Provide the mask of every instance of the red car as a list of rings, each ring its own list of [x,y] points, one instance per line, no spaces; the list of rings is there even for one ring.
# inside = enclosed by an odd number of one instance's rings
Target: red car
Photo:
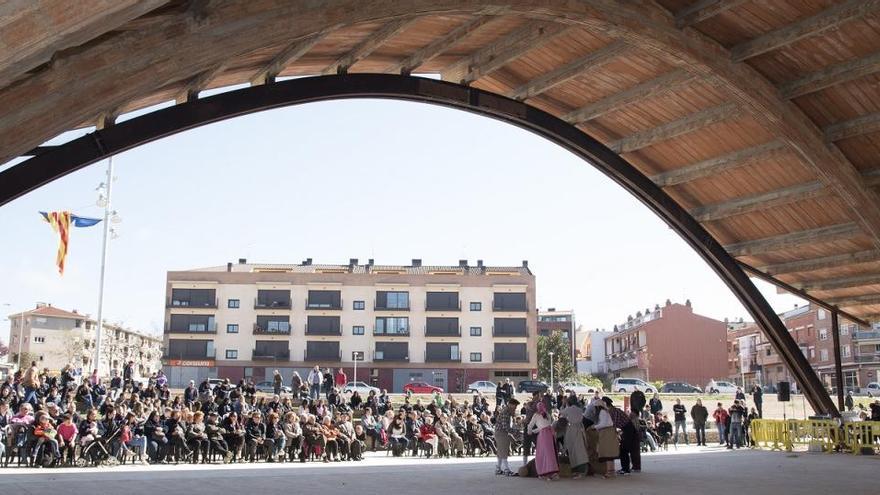
[[[403,389],[404,393],[423,394],[429,394],[435,392],[444,392],[443,388],[430,385],[424,382],[411,382],[404,385]]]

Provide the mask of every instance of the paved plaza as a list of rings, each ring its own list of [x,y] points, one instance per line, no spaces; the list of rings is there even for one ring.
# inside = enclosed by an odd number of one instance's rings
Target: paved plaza
[[[363,463],[272,464],[125,466],[110,468],[20,469],[16,468],[0,469],[0,494],[88,493],[155,494],[206,494],[307,493],[320,493],[324,495],[364,495],[398,493],[403,489],[410,493],[415,489],[433,493],[502,494],[523,494],[546,490],[561,494],[580,494],[594,490],[604,494],[674,494],[703,493],[713,490],[746,492],[752,494],[819,494],[836,493],[877,494],[878,484],[875,474],[880,467],[880,457],[829,454],[787,453],[752,450],[729,451],[719,447],[684,447],[643,456],[643,473],[607,480],[595,478],[547,482],[531,478],[504,478],[493,475],[494,458],[434,459],[393,458],[381,453],[369,454]]]

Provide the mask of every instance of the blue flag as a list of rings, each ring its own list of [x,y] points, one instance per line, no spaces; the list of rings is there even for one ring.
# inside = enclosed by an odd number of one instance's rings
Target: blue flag
[[[83,217],[74,215],[71,215],[71,221],[74,227],[89,227],[93,226],[102,221],[102,219],[96,218]],[[41,211],[39,213],[43,216],[46,221],[49,221],[48,213]]]

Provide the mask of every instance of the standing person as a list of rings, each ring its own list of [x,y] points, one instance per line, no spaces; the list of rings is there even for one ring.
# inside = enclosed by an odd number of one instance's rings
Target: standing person
[[[334,378],[331,372],[330,368],[325,368],[323,375],[322,386],[322,390],[326,398],[328,397],[334,386]]]
[[[347,376],[343,369],[344,368],[339,368],[334,376],[334,380],[335,386],[341,390],[344,388],[348,381]]]
[[[610,397],[603,397],[615,428],[621,431],[620,444],[620,454],[621,470],[616,473],[620,475],[627,475],[632,471],[641,472],[640,445],[638,432],[633,422],[634,418],[618,408],[614,407],[613,403]]]
[[[602,398],[597,398],[592,402],[597,412],[597,421],[594,426],[597,431],[598,441],[597,450],[599,462],[603,467],[597,472],[607,479],[614,477],[614,460],[619,456],[620,446],[616,430],[612,419],[608,409],[608,403]]]
[[[298,371],[294,370],[291,379],[290,386],[295,398],[298,397],[303,384],[303,380]]]
[[[502,385],[502,381],[498,381],[496,385],[495,397],[496,401],[496,407],[499,407],[506,403],[505,391]]]
[[[504,398],[505,402],[514,396],[514,388],[511,382],[510,378],[506,378],[504,384],[503,382],[502,387],[504,394]]]
[[[708,410],[702,403],[701,399],[698,398],[695,405],[691,408],[691,416],[696,434],[697,445],[706,446],[706,434],[705,427],[708,416]]]
[[[283,383],[283,380],[279,371],[279,370],[275,369],[273,373],[273,391],[275,396],[280,396]]]
[[[847,411],[852,411],[854,407],[854,404],[853,393],[851,389],[849,392],[848,390],[845,400],[845,407]],[[760,415],[760,410],[759,412],[759,417]],[[757,408],[757,403],[756,406]]]
[[[583,423],[584,411],[575,401],[570,401],[568,398],[564,398],[565,406],[559,413],[560,422],[563,422],[563,417],[566,425],[564,432],[563,442],[569,458],[572,474],[572,479],[578,479],[583,477],[586,473],[586,469],[589,462],[589,457],[587,449],[586,436]]]
[[[524,404],[521,413],[524,417],[524,423],[527,427],[523,433],[523,442],[522,446],[523,460],[523,465],[527,465],[529,456],[532,448],[536,440],[536,434],[531,432],[530,424],[537,411],[537,405],[540,401],[538,392],[534,392],[530,401]],[[546,412],[546,407],[543,408]]]
[[[124,365],[123,370],[123,381],[126,388],[130,387],[133,383],[134,367],[134,361],[130,361]]]
[[[686,416],[687,410],[685,406],[681,404],[680,399],[676,398],[673,408],[675,425],[674,423],[674,444],[677,445],[678,441],[679,430],[683,431],[682,432],[685,444],[689,446],[689,441],[686,426]]]
[[[515,398],[511,398],[505,406],[499,408],[496,415],[495,436],[497,461],[496,468],[496,475],[516,476],[516,473],[512,472],[508,463],[512,436],[515,431],[515,427],[513,421],[513,416],[519,403]]]
[[[735,400],[739,400],[741,403],[745,402],[745,395],[741,387],[737,387],[736,390],[735,396]]]
[[[549,417],[547,410],[543,403],[538,402],[534,413],[529,422],[525,433],[530,436],[535,434],[537,438],[536,442],[535,465],[539,479],[543,479],[558,480],[558,468],[555,435],[552,425],[552,418]]]
[[[655,392],[649,402],[649,408],[652,418],[656,421],[663,409],[663,405],[659,395],[659,393]]]
[[[318,399],[320,394],[321,388],[323,381],[323,375],[320,370],[318,365],[315,365],[313,369],[308,375],[307,380],[309,386],[310,394],[310,398],[314,400]]]
[[[756,383],[755,383],[752,388],[751,392],[753,400],[754,406],[756,408],[758,417],[762,419],[763,391],[762,387]]]
[[[727,411],[723,407],[721,402],[717,402],[717,409],[713,413],[713,417],[715,421],[719,437],[719,445],[724,445],[727,443],[726,424],[729,416]]]
[[[37,392],[41,386],[38,369],[35,361],[32,361],[30,367],[25,372],[21,379],[21,382],[24,388],[24,396],[23,401],[29,403],[36,408],[37,402]]]
[[[746,411],[739,399],[735,399],[734,403],[729,410],[730,432],[730,436],[728,439],[728,449],[732,449],[735,443],[737,450],[743,445],[743,421],[746,415]]]

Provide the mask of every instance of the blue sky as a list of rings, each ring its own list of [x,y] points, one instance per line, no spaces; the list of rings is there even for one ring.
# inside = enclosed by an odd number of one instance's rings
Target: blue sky
[[[115,158],[114,207],[123,219],[111,244],[105,317],[150,332],[161,333],[166,271],[225,264],[243,257],[255,262],[284,263],[311,257],[317,262],[346,263],[349,258],[375,258],[377,263],[406,263],[416,257],[429,264],[456,264],[458,259],[482,259],[488,264],[512,265],[527,259],[536,277],[539,306],[573,309],[584,328],[611,327],[637,311],[667,300],[692,300],[696,312],[720,319],[749,316],[723,283],[679,237],[636,200],[576,156],[526,131],[464,112],[415,103],[361,100],[321,103],[270,111],[203,127],[132,150]],[[32,307],[36,301],[96,314],[101,228],[73,229],[66,272],[61,278],[54,267],[57,237],[36,211],[69,209],[80,215],[100,216],[95,188],[104,178],[106,161],[59,180],[0,208],[0,224],[5,238],[0,249],[0,302],[4,315]],[[777,310],[789,309],[797,300],[763,283],[759,285]],[[0,324],[0,338],[8,342],[9,321]]]

